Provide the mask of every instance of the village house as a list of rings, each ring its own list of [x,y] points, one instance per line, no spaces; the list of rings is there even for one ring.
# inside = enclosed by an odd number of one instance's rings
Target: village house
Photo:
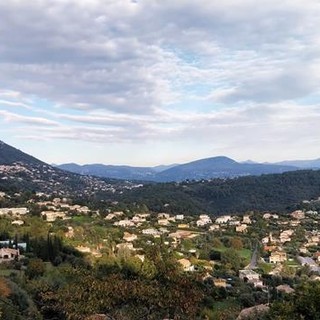
[[[175,218],[177,220],[184,220],[184,215],[182,214],[178,214],[180,215],[176,215]]]
[[[299,248],[299,252],[305,254],[309,253],[309,252],[305,245],[303,245]]]
[[[186,259],[187,258],[183,258],[177,261],[182,265],[184,271],[194,271],[194,267],[191,263],[190,260]]]
[[[159,231],[161,234],[169,233],[170,232],[167,228],[161,227],[160,226]]]
[[[146,219],[151,215],[148,213],[137,213],[139,214],[135,214],[135,216],[141,218],[142,219]]]
[[[217,278],[213,279],[213,282],[216,287],[220,287],[225,288],[227,287],[227,281],[224,279],[220,278]]]
[[[318,251],[316,252],[315,252],[313,256],[314,256],[314,257],[319,264],[320,260],[320,252]]]
[[[158,221],[157,221],[159,225],[163,226],[167,226],[170,225],[170,221],[167,219],[158,219]]]
[[[318,234],[311,234],[306,237],[307,239],[306,247],[315,246],[317,246],[320,240],[320,239]]]
[[[244,270],[239,270],[239,278],[244,281],[250,283],[251,283],[255,286],[253,287],[261,287],[263,286],[263,282],[260,279],[260,275],[256,272],[250,269],[242,269]]]
[[[190,231],[182,230],[177,230],[176,232],[172,233],[169,234],[169,237],[173,238],[182,239],[191,238],[197,235],[195,235],[195,234]]]
[[[131,242],[137,239],[138,238],[136,234],[131,234],[127,232],[124,232],[123,240],[128,241],[126,242]]]
[[[218,231],[220,229],[220,225],[218,224],[214,224],[209,227],[209,231]]]
[[[177,228],[182,229],[186,229],[190,228],[190,225],[188,224],[179,224],[178,223]]]
[[[122,211],[116,211],[112,213],[117,217],[122,217],[120,216],[124,215],[124,212]]]
[[[204,226],[208,224],[211,224],[212,222],[211,218],[207,215],[202,214],[202,215],[199,216],[199,221],[198,219],[196,223],[198,227],[200,226]]]
[[[57,219],[66,219],[66,214],[64,212],[48,211],[43,211],[42,210],[41,215],[47,222],[53,222]]]
[[[296,227],[301,224],[301,221],[299,220],[294,220],[290,221],[290,226],[295,227]]]
[[[142,224],[142,223],[146,222],[146,218],[140,217],[142,216],[135,215],[132,219],[133,222],[138,224]]]
[[[115,222],[114,223],[115,226],[128,227],[134,227],[135,225],[136,224],[132,221],[127,219],[123,219],[125,220],[122,220]]]
[[[15,220],[11,222],[12,225],[16,225],[20,226],[24,224],[24,221],[22,220]]]
[[[247,232],[247,226],[248,228],[247,224],[242,224],[238,226],[236,226],[236,232],[240,232],[243,233]]]
[[[251,224],[252,223],[251,219],[249,215],[244,215],[243,218],[242,223],[245,224]]]
[[[241,224],[242,223],[238,220],[231,220],[228,222],[229,226],[237,226]]]
[[[297,210],[291,213],[291,217],[295,218],[293,219],[299,219],[297,220],[304,219],[305,217],[305,213],[301,210]]]
[[[220,224],[225,224],[230,220],[233,218],[229,215],[225,215],[223,216],[222,216],[216,219],[215,222],[215,223]]]
[[[111,213],[109,213],[105,218],[105,220],[111,220],[115,218],[117,216],[115,214]]]
[[[283,251],[274,251],[272,252],[271,253],[271,254],[269,258],[270,263],[281,263],[287,261],[287,254]]]
[[[154,228],[146,228],[148,229],[144,229],[140,232],[142,232],[142,234],[155,236],[160,236],[161,232],[158,230]]]
[[[202,219],[196,221],[196,223],[197,227],[201,227],[205,226],[211,222],[209,222],[205,220],[200,220]]]
[[[318,212],[316,211],[310,210],[306,212],[306,215],[313,216],[319,215],[318,214]]]
[[[0,248],[0,262],[7,261],[11,261],[15,259],[15,258],[19,258],[20,254],[19,249],[4,248]]]
[[[263,243],[261,244],[267,244],[269,245],[278,243],[280,241],[277,238],[273,237],[272,231],[271,233],[270,231],[269,235],[263,238],[262,238],[261,242]]]
[[[267,220],[271,218],[275,219],[279,219],[279,215],[276,214],[266,213],[263,215],[263,219]]]
[[[11,215],[15,216],[26,215],[29,211],[26,207],[23,207],[19,208],[0,208],[0,215]]]
[[[169,219],[170,218],[170,214],[164,213],[159,213],[158,215],[158,219]]]
[[[294,232],[292,229],[288,229],[290,230],[286,230],[280,233],[280,242],[282,243],[289,242],[291,241],[291,237]]]

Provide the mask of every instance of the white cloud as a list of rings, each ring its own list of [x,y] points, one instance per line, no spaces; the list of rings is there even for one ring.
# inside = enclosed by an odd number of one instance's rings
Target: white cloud
[[[43,135],[44,139],[84,140],[105,143],[112,141],[124,143],[147,141],[176,141],[185,145],[185,153],[197,143],[218,151],[229,151],[236,155],[245,150],[252,151],[264,141],[269,150],[280,150],[280,142],[294,149],[294,141],[300,146],[319,133],[315,123],[320,119],[317,110],[320,61],[319,56],[320,32],[318,26],[320,7],[318,0],[309,0],[307,5],[303,0],[270,1],[260,4],[253,0],[230,0],[222,1],[200,0],[171,1],[87,0],[39,0],[30,2],[14,0],[0,2],[0,81],[2,85],[0,92],[0,114],[6,123],[26,125],[19,128],[19,138],[22,130],[28,131],[28,137]],[[295,131],[297,126],[304,129],[298,135]],[[314,149],[310,141],[310,156]],[[239,149],[242,142],[246,147]],[[276,143],[273,138],[278,135]]]
[[[37,117],[33,117],[25,116],[10,112],[2,110],[0,110],[0,114],[3,118],[5,122],[14,123],[22,123],[31,125],[31,126],[35,125],[39,126],[58,126],[58,123],[45,118]]]

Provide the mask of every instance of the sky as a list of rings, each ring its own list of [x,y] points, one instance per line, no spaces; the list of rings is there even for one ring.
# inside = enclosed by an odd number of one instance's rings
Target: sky
[[[59,164],[68,162],[87,163],[122,164],[145,166],[186,162],[202,158],[224,155],[239,161],[250,160],[272,162],[291,159],[314,159],[320,156],[320,0],[276,0],[260,1],[254,0],[92,0],[0,0],[0,139],[46,162]]]

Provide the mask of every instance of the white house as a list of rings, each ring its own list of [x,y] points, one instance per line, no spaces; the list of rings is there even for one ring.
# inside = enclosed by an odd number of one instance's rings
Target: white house
[[[229,215],[225,215],[223,216],[222,216],[216,219],[215,222],[215,223],[220,224],[225,224],[230,220],[233,218]]]

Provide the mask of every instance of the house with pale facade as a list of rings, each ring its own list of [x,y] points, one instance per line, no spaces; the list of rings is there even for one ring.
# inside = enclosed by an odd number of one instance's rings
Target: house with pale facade
[[[236,232],[244,233],[247,232],[247,226],[248,228],[247,224],[242,224],[238,226],[236,226]]]
[[[244,215],[243,218],[242,223],[245,224],[251,224],[252,223],[251,219],[249,215]]]
[[[275,263],[273,264],[280,263],[287,261],[287,254],[283,251],[275,251],[271,252],[271,254],[269,258],[270,263]]]
[[[229,215],[225,215],[223,216],[222,216],[216,219],[215,222],[217,224],[224,224],[229,223],[227,222],[233,218]]]
[[[293,219],[299,219],[297,220],[304,219],[305,217],[305,212],[301,210],[297,210],[291,213],[291,217],[295,218]]]
[[[244,270],[239,270],[239,278],[244,281],[250,283],[254,285],[254,287],[262,287],[263,285],[263,283],[261,279],[260,278],[260,274],[250,269],[242,269]]]
[[[29,211],[26,207],[23,207],[19,208],[0,208],[0,215],[10,215],[17,216],[26,215]]]
[[[0,248],[0,262],[9,261],[11,261],[17,258],[19,258],[20,254],[19,249],[5,248]]]
[[[57,219],[66,219],[66,214],[64,212],[48,211],[43,211],[42,210],[41,215],[47,222],[53,222]]]
[[[220,287],[225,288],[227,287],[227,283],[226,279],[219,278],[215,278],[214,280],[213,278],[213,282],[216,287]]]
[[[293,235],[294,231],[295,230],[289,229],[287,230],[286,230],[280,233],[280,241],[281,243],[290,242],[291,240],[291,236]]]
[[[138,238],[136,234],[131,234],[127,232],[124,232],[123,240],[128,241],[126,242],[131,242],[137,239]]]
[[[194,267],[191,263],[190,260],[186,259],[187,258],[183,258],[177,261],[182,265],[184,271],[194,271]]]

